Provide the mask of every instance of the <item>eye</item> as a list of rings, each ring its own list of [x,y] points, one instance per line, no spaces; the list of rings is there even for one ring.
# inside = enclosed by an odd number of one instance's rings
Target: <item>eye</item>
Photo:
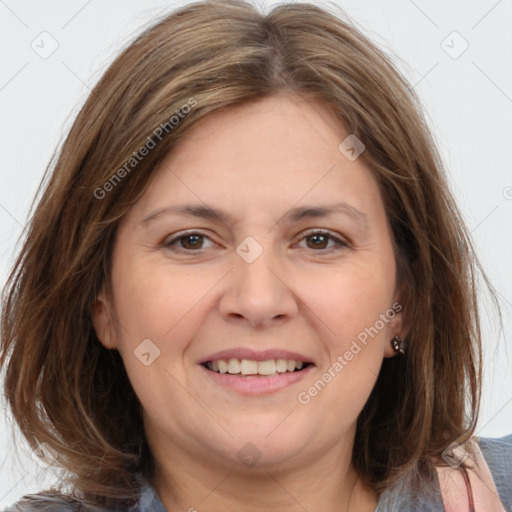
[[[188,232],[179,234],[173,238],[164,240],[162,246],[169,249],[187,252],[198,251],[205,248],[204,243],[207,239],[213,244],[207,247],[210,247],[214,245],[210,238],[203,234],[198,232]]]
[[[210,248],[216,245],[207,235],[194,231],[188,232],[180,233],[173,237],[167,239],[162,242],[162,247],[179,252],[199,252],[204,249]],[[349,243],[333,235],[331,232],[323,230],[312,230],[303,234],[298,245],[304,241],[307,243],[305,248],[328,252],[346,247],[350,247]],[[206,240],[210,242],[210,245],[205,245]]]
[[[301,241],[306,241],[306,245],[308,249],[323,250],[327,250],[328,252],[333,249],[336,250],[345,247],[350,247],[349,243],[333,235],[331,232],[322,230],[313,230],[303,234]],[[331,247],[328,243],[332,243]],[[310,241],[308,244],[308,240]]]

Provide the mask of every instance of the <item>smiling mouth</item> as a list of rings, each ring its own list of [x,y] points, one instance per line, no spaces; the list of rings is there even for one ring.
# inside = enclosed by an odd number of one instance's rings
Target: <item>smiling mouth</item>
[[[251,376],[257,376],[266,377],[290,373],[297,373],[312,365],[312,363],[285,359],[272,359],[263,361],[259,361],[247,359],[240,359],[233,358],[229,359],[221,359],[213,361],[207,361],[201,365],[211,371],[220,374],[224,374],[242,377]]]

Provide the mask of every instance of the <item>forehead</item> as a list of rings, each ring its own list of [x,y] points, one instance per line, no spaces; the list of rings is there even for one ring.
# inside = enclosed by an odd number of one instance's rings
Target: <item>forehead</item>
[[[351,161],[339,150],[340,143],[349,135],[341,121],[333,116],[328,106],[317,100],[304,100],[301,96],[281,94],[225,110],[213,112],[197,122],[163,160],[147,191],[136,206],[140,214],[148,215],[148,209],[164,208],[174,204],[203,204],[233,209],[241,214],[261,215],[263,211],[273,211],[274,217],[281,214],[281,209],[308,204],[324,205],[345,202],[360,210],[368,204],[382,206],[377,185],[372,174],[361,158]]]

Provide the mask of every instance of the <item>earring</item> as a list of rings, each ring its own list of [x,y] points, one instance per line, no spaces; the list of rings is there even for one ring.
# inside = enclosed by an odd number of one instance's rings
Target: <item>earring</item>
[[[403,355],[405,352],[406,342],[402,338],[397,335],[396,334],[392,340],[392,345],[395,352]]]

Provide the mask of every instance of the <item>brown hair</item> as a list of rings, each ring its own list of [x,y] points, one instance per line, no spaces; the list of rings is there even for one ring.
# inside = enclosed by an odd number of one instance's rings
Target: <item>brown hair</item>
[[[157,164],[190,128],[207,114],[284,91],[323,101],[367,147],[362,155],[379,184],[394,237],[398,282],[409,328],[407,355],[384,360],[376,385],[359,417],[352,461],[362,477],[380,493],[409,468],[420,479],[451,441],[465,442],[473,433],[479,408],[481,365],[480,327],[475,292],[475,271],[478,267],[467,232],[448,189],[437,150],[427,128],[416,95],[386,55],[349,23],[313,4],[278,5],[266,16],[244,1],[201,1],[181,8],[142,33],[113,63],[96,85],[76,119],[54,165],[49,165],[40,187],[42,191],[30,221],[23,246],[4,290],[1,363],[5,368],[5,392],[17,422],[32,447],[45,442],[59,453],[59,461],[81,493],[99,504],[136,495],[136,474],[150,476],[151,460],[142,423],[141,406],[132,389],[118,352],[106,350],[97,338],[91,320],[91,308],[103,284],[110,296],[109,280],[112,248],[119,222],[147,188]],[[138,158],[151,139],[155,144],[143,158]]]

